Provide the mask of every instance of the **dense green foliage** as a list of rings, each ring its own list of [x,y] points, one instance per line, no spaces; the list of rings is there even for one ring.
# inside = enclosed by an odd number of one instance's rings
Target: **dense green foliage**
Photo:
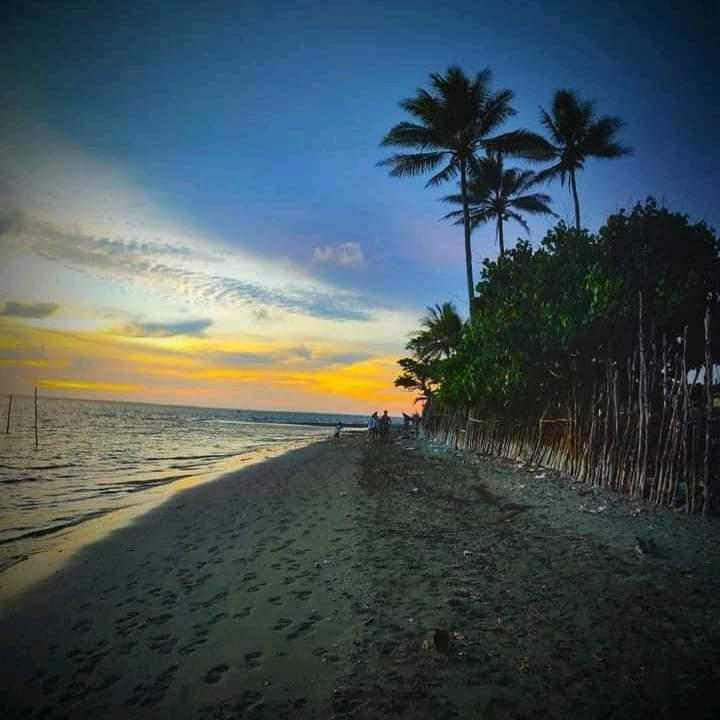
[[[672,343],[688,328],[689,367],[702,365],[702,318],[708,301],[716,308],[712,314],[717,322],[720,287],[720,241],[704,223],[692,224],[686,216],[670,212],[650,199],[628,213],[623,211],[610,217],[596,235],[560,224],[548,233],[537,250],[524,240],[494,261],[486,260],[476,291],[474,321],[465,325],[460,340],[446,353],[424,356],[412,340],[408,346],[414,357],[402,361],[405,380],[396,384],[411,389],[415,361],[424,373],[423,388],[437,391],[444,402],[454,406],[476,406],[489,416],[523,416],[561,409],[576,388],[586,392],[608,358],[624,364],[637,344],[639,292],[643,295],[645,334],[660,346],[663,335]],[[426,317],[424,331],[431,332],[435,320]]]

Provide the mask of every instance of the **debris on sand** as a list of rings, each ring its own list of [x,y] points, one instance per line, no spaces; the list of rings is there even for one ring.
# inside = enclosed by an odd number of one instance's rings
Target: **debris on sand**
[[[598,514],[606,511],[610,506],[606,504],[601,505],[596,508],[587,508],[584,504],[580,504],[579,509],[583,512],[594,514]]]
[[[435,648],[438,652],[449,653],[450,637],[450,633],[446,630],[435,630],[433,637],[433,643]]]
[[[653,539],[644,540],[638,536],[636,539],[635,552],[641,557],[648,555],[657,555],[657,547]]]

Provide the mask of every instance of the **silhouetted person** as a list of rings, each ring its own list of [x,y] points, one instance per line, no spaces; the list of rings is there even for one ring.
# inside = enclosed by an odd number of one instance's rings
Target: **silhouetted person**
[[[392,422],[387,410],[385,410],[380,420],[380,434],[382,442],[388,442],[390,435],[390,427]]]

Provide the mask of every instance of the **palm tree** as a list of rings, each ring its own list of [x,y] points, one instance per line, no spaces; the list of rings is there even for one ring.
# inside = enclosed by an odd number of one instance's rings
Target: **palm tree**
[[[543,138],[536,154],[537,158],[544,156],[555,163],[537,175],[539,181],[549,180],[559,177],[563,186],[568,175],[575,208],[576,229],[580,230],[580,209],[576,183],[576,172],[584,168],[585,161],[591,157],[613,159],[632,153],[631,148],[623,146],[616,138],[616,133],[624,124],[620,118],[609,116],[596,117],[594,101],[582,101],[574,91],[562,89],[555,93],[550,114],[541,107],[541,122],[550,133],[550,141]]]
[[[436,186],[459,175],[463,212],[467,285],[470,314],[472,318],[474,292],[467,183],[469,165],[486,146],[490,135],[515,113],[510,104],[513,94],[509,89],[491,93],[491,73],[487,68],[471,79],[458,66],[452,66],[443,74],[430,74],[430,91],[420,88],[415,96],[401,101],[400,106],[413,117],[414,122],[401,122],[394,126],[383,139],[382,146],[393,146],[401,148],[416,148],[416,152],[394,154],[378,164],[391,166],[391,175],[399,177],[412,176],[433,172],[426,186]],[[523,131],[518,131],[514,139],[522,141]]]
[[[441,305],[437,304],[427,308],[428,313],[419,321],[423,329],[414,335],[407,344],[407,349],[411,350],[416,357],[426,363],[436,360],[450,357],[459,344],[463,333],[463,322],[452,302],[446,302]]]
[[[529,228],[522,214],[555,214],[549,207],[551,200],[550,195],[526,192],[540,181],[534,171],[515,168],[505,168],[502,153],[493,152],[473,163],[468,184],[468,200],[471,231],[481,224],[491,221],[496,222],[496,236],[502,257],[505,251],[503,228],[504,221],[515,220],[529,234]],[[447,214],[445,218],[457,220],[457,224],[462,223],[462,211],[458,210]],[[463,202],[460,194],[452,194],[443,199],[457,205]]]

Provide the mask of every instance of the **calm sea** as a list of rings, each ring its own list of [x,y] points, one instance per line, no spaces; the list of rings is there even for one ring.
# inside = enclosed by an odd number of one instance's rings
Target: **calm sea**
[[[123,508],[144,504],[168,493],[174,483],[200,481],[240,466],[268,451],[294,447],[329,435],[338,419],[346,424],[365,422],[361,417],[305,413],[235,410],[41,398],[39,402],[39,447],[35,449],[33,398],[14,397],[9,435],[5,434],[7,396],[0,413],[0,572],[53,544],[54,540],[86,521]]]

